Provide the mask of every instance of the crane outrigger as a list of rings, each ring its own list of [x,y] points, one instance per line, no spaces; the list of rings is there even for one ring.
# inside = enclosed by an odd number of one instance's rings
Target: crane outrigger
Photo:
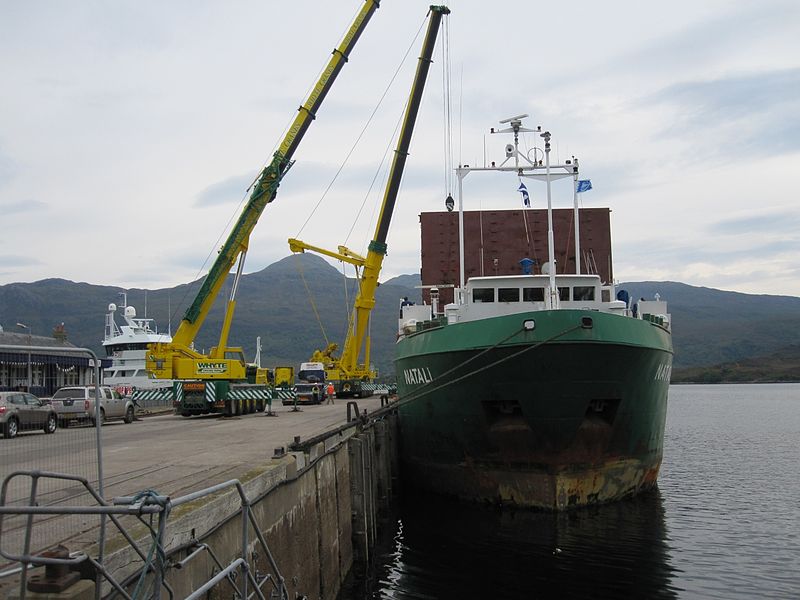
[[[343,246],[339,246],[337,251],[326,250],[295,239],[289,239],[289,245],[292,252],[312,251],[354,265],[358,274],[359,286],[351,316],[351,322],[340,358],[334,358],[335,344],[330,344],[324,351],[316,351],[310,360],[325,364],[328,380],[334,381],[337,397],[346,397],[370,395],[372,390],[363,384],[372,382],[378,374],[370,365],[370,339],[368,334],[370,314],[375,304],[375,294],[378,284],[378,279],[387,250],[386,240],[400,185],[416,120],[442,17],[451,11],[445,6],[430,6],[430,16],[421,54],[418,63],[401,130],[384,194],[380,213],[373,238],[364,257]],[[362,346],[364,350],[364,360],[359,362]]]

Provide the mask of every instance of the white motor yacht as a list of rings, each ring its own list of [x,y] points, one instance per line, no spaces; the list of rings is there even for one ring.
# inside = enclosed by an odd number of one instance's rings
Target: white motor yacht
[[[140,390],[158,388],[170,385],[170,381],[150,379],[145,369],[145,355],[149,344],[158,342],[167,343],[171,341],[171,335],[158,333],[153,324],[153,319],[137,318],[135,307],[127,305],[126,294],[122,293],[123,303],[120,307],[113,303],[109,304],[106,316],[104,339],[102,343],[111,362],[110,366],[104,369],[104,384],[115,388],[121,393],[128,395],[134,390]],[[118,308],[122,309],[123,324],[118,325],[114,318]]]

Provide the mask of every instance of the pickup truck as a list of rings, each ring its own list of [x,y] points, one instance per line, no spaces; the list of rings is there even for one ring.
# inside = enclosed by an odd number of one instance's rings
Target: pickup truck
[[[308,362],[301,363],[295,386],[297,404],[318,404],[323,403],[326,399],[326,373],[324,369],[324,364],[320,362]],[[284,399],[282,404],[294,404],[294,399]]]
[[[50,402],[57,415],[59,423],[62,427],[67,427],[70,422],[89,423],[95,426],[95,386],[75,386],[63,387],[56,391]],[[100,418],[101,422],[111,419],[122,419],[126,424],[134,421],[134,405],[130,398],[124,397],[113,388],[106,386],[98,386],[101,400],[100,411]]]
[[[295,388],[297,399],[297,404],[322,404],[327,398],[324,383],[296,383]],[[293,400],[284,400],[282,404],[294,404]]]

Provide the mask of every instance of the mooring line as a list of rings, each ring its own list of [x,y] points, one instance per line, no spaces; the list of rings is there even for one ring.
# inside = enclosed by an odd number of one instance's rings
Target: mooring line
[[[391,406],[398,408],[440,389],[456,383],[494,367],[507,361],[555,340],[582,327],[582,325],[578,324],[544,340],[536,344],[526,347],[521,350],[478,369],[470,372],[455,379],[443,383],[429,390],[425,389],[429,386],[436,383],[449,374],[463,367],[467,364],[499,346],[525,329],[516,330],[512,334],[476,355],[443,373],[437,377],[411,393],[410,396],[399,400]]]

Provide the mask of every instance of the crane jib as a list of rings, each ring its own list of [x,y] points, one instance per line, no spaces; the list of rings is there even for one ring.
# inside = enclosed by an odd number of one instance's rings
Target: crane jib
[[[445,6],[430,6],[431,16],[423,45],[422,51],[418,61],[416,73],[399,140],[396,148],[382,207],[379,217],[374,239],[379,242],[385,242],[387,236],[407,157],[414,126],[421,102],[422,92],[432,60],[433,50],[435,45],[442,16],[450,13],[450,9]]]
[[[372,2],[372,6],[364,6],[338,47],[333,50],[333,57],[329,62],[319,79],[317,84],[310,94],[305,104],[299,108],[300,112],[291,126],[280,149],[287,158],[291,158],[310,124],[315,119],[317,111],[339,73],[348,59],[351,50],[363,32],[370,16],[379,6],[379,2],[375,0],[367,0]]]
[[[341,69],[372,15],[380,4],[379,0],[365,0],[365,4],[359,12],[339,45],[334,51],[321,75],[286,134],[271,162],[263,171],[257,186],[206,277],[193,302],[187,310],[172,342],[190,344],[211,307],[237,257],[246,249],[248,239],[266,205],[274,199],[280,181],[291,165],[291,158]]]
[[[187,310],[183,319],[193,324],[201,313],[203,304],[210,294],[214,293],[214,283],[224,277],[234,263],[242,247],[254,224],[268,203],[274,199],[281,180],[292,166],[293,161],[287,162],[280,153],[276,152],[270,165],[264,169],[246,207],[218,255],[216,260],[204,281],[193,303]]]
[[[367,331],[371,311],[375,304],[375,293],[383,260],[387,250],[386,240],[407,157],[414,126],[416,121],[442,17],[451,12],[446,6],[431,6],[428,26],[412,87],[386,188],[374,238],[370,243],[354,305],[354,327],[349,329],[339,363],[341,371],[349,375],[369,373],[369,352],[370,342]],[[362,345],[365,346],[364,369],[360,369],[358,361]]]

